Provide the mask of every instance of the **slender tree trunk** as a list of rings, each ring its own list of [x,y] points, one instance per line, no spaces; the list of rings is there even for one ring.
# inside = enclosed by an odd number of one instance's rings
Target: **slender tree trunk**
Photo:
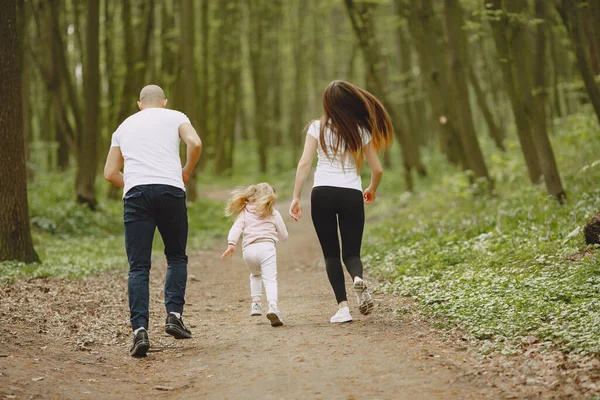
[[[578,0],[555,0],[557,9],[569,33],[574,46],[579,70],[582,77],[597,118],[600,124],[600,86],[595,80],[588,54],[584,46],[586,42],[583,30],[582,22],[577,13],[577,5],[581,2]]]
[[[0,148],[0,262],[8,260],[27,262],[40,262],[33,246],[31,236],[27,196],[25,154],[24,149],[22,104],[21,97],[21,57],[19,45],[17,26],[17,0],[5,0],[0,3],[0,41],[0,81],[4,87],[0,91],[0,125],[0,137],[2,141]],[[24,6],[22,1],[19,6]]]
[[[345,0],[346,8],[352,27],[360,46],[367,69],[367,73],[370,74],[373,81],[373,87],[376,88],[375,96],[379,98],[386,107],[394,124],[394,133],[400,144],[403,162],[406,187],[408,191],[413,191],[414,185],[411,172],[413,167],[418,170],[424,168],[421,164],[420,160],[419,149],[415,144],[412,135],[408,134],[405,121],[396,110],[396,107],[391,102],[385,90],[385,64],[381,56],[379,47],[376,41],[376,36],[374,30],[371,5],[366,3],[356,3],[352,0]]]
[[[210,147],[213,139],[209,132],[209,114],[208,109],[209,87],[210,82],[209,73],[209,22],[209,4],[210,0],[201,0],[201,14],[200,18],[201,32],[200,42],[201,46],[200,75],[200,89],[199,98],[200,102],[199,109],[199,119],[198,132],[200,136],[205,143],[205,146]],[[201,168],[204,168],[206,161],[209,157],[202,157],[200,161]]]
[[[477,76],[474,69],[473,64],[468,67],[469,78],[477,99],[477,102],[481,110],[489,130],[490,136],[499,150],[505,152],[506,148],[503,142],[504,138],[504,134],[495,121],[494,116],[487,102],[486,96],[481,87]]]
[[[181,20],[181,39],[180,43],[181,57],[181,72],[182,110],[188,117],[194,126],[198,126],[197,107],[196,103],[197,95],[197,79],[194,56],[195,40],[195,17],[194,2],[186,0],[181,0],[180,4]],[[191,175],[187,185],[187,196],[190,201],[194,201],[197,197],[196,173]]]
[[[548,193],[556,198],[562,204],[566,197],[547,131],[546,112],[546,37],[547,21],[537,26],[535,49],[534,70],[527,63],[527,54],[532,54],[526,41],[519,44],[522,49],[521,53],[524,57],[522,67],[531,72],[522,74],[521,80],[527,88],[525,95],[526,102],[531,102],[533,106],[532,121],[534,139],[538,152],[539,160]],[[545,0],[535,0],[535,6],[536,18],[546,21],[547,16]],[[533,75],[533,85],[531,81],[531,75]]]
[[[76,193],[78,202],[85,204],[92,209],[95,209],[97,203],[96,199],[95,182],[97,171],[99,128],[100,75],[99,70],[99,12],[99,0],[89,0],[87,9],[86,56],[84,60],[84,65],[85,131],[80,133],[78,164],[76,183]]]
[[[265,10],[268,5],[264,0],[255,0],[248,3],[250,22],[250,32],[248,36],[250,51],[250,59],[252,80],[253,84],[254,116],[254,130],[257,141],[257,149],[259,161],[259,171],[263,173],[267,172],[268,162],[268,147],[269,141],[268,128],[266,123],[267,117],[267,113],[265,100],[267,95],[266,75],[264,62],[265,58],[266,28],[264,18]]]
[[[503,10],[501,0],[484,0],[487,6],[494,10],[502,12],[500,16],[490,21],[491,25],[497,52],[505,85],[511,104],[517,127],[517,132],[528,169],[529,177],[532,183],[539,183],[542,176],[542,171],[539,162],[538,154],[532,134],[532,127],[526,112],[526,105],[522,97],[523,93],[522,88],[519,88],[517,82],[517,71],[514,67],[515,57],[512,52],[507,35],[511,35],[512,41],[519,40],[527,40],[525,35],[514,37],[518,32],[511,28],[508,16]],[[528,74],[528,71],[520,71],[520,73]],[[529,57],[528,55],[520,55],[522,56]]]
[[[476,177],[483,177],[491,181],[478,140],[473,122],[472,112],[470,107],[469,92],[465,67],[468,63],[467,45],[466,38],[462,30],[463,12],[457,0],[445,0],[445,21],[448,41],[447,50],[448,60],[451,74],[450,87],[455,99],[460,99],[457,103],[459,129],[463,147],[465,151],[468,164]]]
[[[432,109],[435,124],[439,128],[441,149],[446,155],[449,161],[465,169],[469,169],[467,163],[460,139],[455,112],[451,106],[451,100],[449,96],[448,79],[446,70],[443,66],[443,50],[436,39],[442,36],[441,23],[436,17],[431,0],[419,0],[405,5],[404,9],[411,9],[408,20],[410,32],[414,42],[423,74]]]
[[[290,124],[288,129],[292,151],[291,164],[291,168],[297,164],[302,147],[303,140],[304,127],[307,123],[304,119],[304,110],[308,99],[307,86],[306,82],[308,78],[307,56],[307,38],[304,34],[306,27],[306,20],[307,8],[302,4],[295,3],[294,12],[291,23],[293,31],[292,48],[294,62],[293,69],[293,86],[290,117]]]

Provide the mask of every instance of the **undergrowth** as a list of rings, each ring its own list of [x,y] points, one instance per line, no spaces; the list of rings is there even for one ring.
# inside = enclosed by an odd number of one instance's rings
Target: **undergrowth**
[[[534,186],[529,183],[520,148],[515,139],[507,141],[508,150],[505,154],[485,145],[489,169],[495,181],[496,196],[487,195],[480,182],[473,181],[469,175],[449,167],[438,155],[426,154],[429,179],[420,181],[414,193],[402,193],[396,173],[385,175],[382,190],[382,198],[368,211],[375,222],[368,224],[364,249],[366,266],[388,282],[387,289],[417,299],[421,310],[445,322],[447,328],[459,326],[473,339],[485,341],[484,352],[499,351],[508,354],[519,352],[523,344],[538,341],[576,353],[600,353],[600,273],[598,253],[591,247],[586,248],[581,227],[600,207],[600,168],[595,144],[599,141],[597,121],[590,116],[578,115],[557,124],[552,140],[569,203],[562,205],[546,194],[544,186]]]
[[[99,182],[97,195],[99,202],[97,210],[93,211],[75,202],[73,191],[73,177],[71,173],[53,174],[38,174],[28,188],[31,221],[34,246],[42,262],[30,264],[11,262],[0,263],[0,282],[6,282],[19,277],[31,278],[55,276],[70,278],[76,278],[116,269],[127,271],[128,267],[124,244],[123,229],[123,206],[121,200],[110,200],[106,199],[107,183]],[[188,203],[189,236],[188,243],[188,253],[195,250],[206,248],[214,238],[226,235],[228,223],[223,216],[223,203],[206,199],[201,197],[197,202]],[[153,244],[153,255],[159,257],[164,248],[160,236],[157,231]]]

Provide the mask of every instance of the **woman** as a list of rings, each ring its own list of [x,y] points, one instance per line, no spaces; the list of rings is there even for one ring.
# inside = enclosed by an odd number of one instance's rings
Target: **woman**
[[[302,217],[301,193],[316,151],[318,159],[311,199],[311,217],[324,254],[327,274],[337,300],[339,309],[331,319],[331,323],[351,322],[352,318],[348,306],[342,264],[340,259],[339,230],[342,243],[342,257],[347,270],[352,278],[360,313],[369,314],[373,307],[373,302],[363,278],[363,266],[360,255],[364,224],[364,204],[372,204],[376,197],[376,191],[383,174],[382,167],[377,155],[378,151],[391,145],[393,134],[392,122],[382,103],[368,92],[350,83],[342,81],[332,81],[323,93],[323,116],[309,124],[304,150],[297,169],[293,198],[289,212],[296,222]],[[365,157],[371,170],[370,185],[363,192],[360,173]]]

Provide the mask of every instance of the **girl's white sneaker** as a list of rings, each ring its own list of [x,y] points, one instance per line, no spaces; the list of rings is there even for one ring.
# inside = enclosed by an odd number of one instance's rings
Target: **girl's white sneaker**
[[[254,302],[251,306],[251,316],[261,316],[262,314],[262,307],[260,303]]]
[[[349,310],[349,307],[343,307],[338,310],[335,315],[331,317],[330,322],[333,323],[341,323],[350,322],[352,321],[352,317]]]
[[[269,320],[271,324],[271,326],[275,327],[282,326],[283,324],[283,320],[280,312],[275,305],[269,305],[269,310],[266,316]]]

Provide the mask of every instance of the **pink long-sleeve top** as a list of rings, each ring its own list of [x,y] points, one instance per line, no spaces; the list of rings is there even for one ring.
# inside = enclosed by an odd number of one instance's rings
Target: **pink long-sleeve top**
[[[243,234],[243,248],[257,241],[270,240],[274,242],[286,240],[288,236],[288,231],[281,215],[277,210],[273,210],[273,214],[265,218],[262,218],[254,213],[254,207],[248,204],[243,211],[239,214],[228,234],[228,243],[236,245],[241,234]]]

